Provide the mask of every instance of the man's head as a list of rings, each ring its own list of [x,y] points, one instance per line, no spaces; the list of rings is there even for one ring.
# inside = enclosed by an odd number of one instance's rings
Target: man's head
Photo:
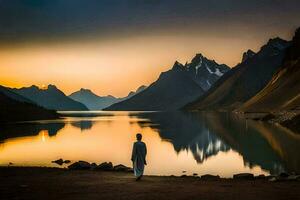
[[[142,134],[141,133],[137,133],[136,135],[136,139],[139,141],[143,140],[142,139]]]

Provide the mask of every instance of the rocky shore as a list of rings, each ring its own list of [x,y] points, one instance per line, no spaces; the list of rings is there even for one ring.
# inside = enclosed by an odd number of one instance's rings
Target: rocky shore
[[[65,164],[70,164],[67,168],[70,170],[87,170],[106,171],[125,172],[133,172],[133,169],[124,165],[120,164],[115,166],[113,166],[112,162],[105,162],[101,163],[98,165],[95,163],[90,163],[86,161],[78,161],[71,164],[70,165],[71,161],[69,160],[63,160],[61,157],[60,159],[52,161],[52,163],[56,163],[57,165],[61,166]]]
[[[269,181],[275,177],[255,176],[251,174],[238,174],[229,179],[221,178],[219,176],[207,175],[200,176],[196,175],[192,176],[147,176],[143,177],[142,181],[136,182],[133,174],[126,171],[119,172],[116,165],[114,170],[94,170],[97,168],[89,168],[81,169],[29,167],[0,167],[0,197],[5,200],[16,199],[46,199],[44,200],[53,199],[76,199],[128,199],[132,200],[139,199],[204,199],[208,200],[213,199],[241,199],[245,200],[262,199],[300,199],[300,185],[299,176],[290,180],[291,175],[283,174],[277,177],[277,181]],[[108,162],[100,166],[111,166]],[[72,166],[78,166],[79,163],[74,162]]]
[[[286,127],[296,133],[300,134],[300,114],[297,115],[290,119],[286,120],[282,122],[281,121],[281,125],[282,125]]]
[[[243,113],[244,116],[248,119],[250,119],[260,121],[264,121],[273,124],[279,124],[289,129],[295,133],[298,134],[300,134],[300,110],[292,110],[288,111],[281,111],[270,113]]]
[[[71,164],[67,167],[67,169],[72,170],[83,170],[100,171],[121,172],[133,173],[133,169],[124,165],[120,164],[113,166],[112,162],[105,162],[101,163],[98,165],[95,163],[90,163],[86,161],[78,161]],[[240,180],[253,180],[262,179],[270,181],[300,181],[300,175],[293,173],[294,174],[290,174],[283,172],[281,174],[275,175],[266,176],[262,174],[257,176],[252,175],[254,174],[248,173],[244,173],[234,174],[231,179]],[[184,174],[180,176],[178,176],[182,178],[189,177],[198,178],[202,180],[221,180],[221,177],[219,175],[215,175],[207,174],[199,176],[199,175],[195,173],[191,176],[189,176]],[[59,159],[51,162],[53,163],[57,163],[59,165],[72,163],[68,160]]]

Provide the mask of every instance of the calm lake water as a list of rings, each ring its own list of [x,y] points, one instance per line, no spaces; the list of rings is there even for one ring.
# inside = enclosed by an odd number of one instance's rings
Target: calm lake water
[[[0,127],[0,165],[8,165],[10,162],[17,166],[51,166],[60,167],[50,161],[61,158],[73,161],[82,160],[99,163],[106,161],[110,161],[117,164],[131,165],[130,157],[131,157],[132,144],[135,140],[135,134],[139,132],[143,133],[143,139],[148,148],[146,174],[157,175],[182,175],[184,170],[188,174],[217,174],[223,177],[229,177],[236,173],[247,172],[258,174],[275,174],[283,171],[300,173],[300,135],[295,134],[282,127],[243,119],[236,116],[224,113],[188,113],[174,112],[170,113],[158,112],[62,112],[66,116],[61,120],[41,121],[13,124]]]

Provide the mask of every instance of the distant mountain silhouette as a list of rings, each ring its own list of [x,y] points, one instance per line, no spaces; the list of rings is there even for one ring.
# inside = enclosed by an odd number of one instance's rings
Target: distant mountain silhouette
[[[41,89],[36,86],[26,87],[25,87],[18,89],[12,89],[10,90],[28,99],[45,108],[49,109],[65,111],[71,110],[78,111],[89,110],[86,106],[79,102],[75,101],[67,96],[55,86],[54,85],[50,85],[45,89]]]
[[[242,111],[251,112],[270,112],[274,111],[287,110],[300,109],[300,27],[296,32],[296,33],[293,39],[291,47],[288,48],[284,62],[279,69],[272,79],[265,88],[252,98],[243,105],[241,109]]]
[[[117,98],[116,98],[112,96],[104,96],[102,97],[95,94],[90,90],[88,89],[83,89],[83,88],[78,91],[71,94],[69,97],[74,100],[80,102],[88,107],[89,110],[101,110],[106,107],[109,106],[114,103],[117,102]]]
[[[131,91],[128,95],[128,96],[121,98],[117,98],[113,96],[109,95],[110,96],[102,96],[102,97],[95,94],[90,90],[88,89],[82,89],[69,95],[69,97],[76,101],[80,102],[88,107],[89,110],[101,110],[113,104],[127,99],[142,91],[147,87],[145,86],[140,86],[135,92]]]
[[[16,93],[12,91],[11,90],[11,89],[0,85],[0,92],[4,94],[6,96],[17,101],[29,103],[35,104],[34,102],[24,97],[23,96]]]
[[[220,65],[213,61],[206,58],[202,54],[197,54],[192,60],[192,62],[184,65],[176,61],[171,70],[161,73],[158,79],[142,92],[124,101],[114,104],[104,110],[175,110],[196,99],[198,96],[203,94],[208,89],[225,73],[231,68],[225,65]]]
[[[24,121],[31,120],[53,119],[58,118],[58,114],[54,111],[48,110],[29,102],[31,101],[19,95],[14,93],[7,88],[0,86],[0,122]]]
[[[215,84],[205,95],[201,96],[195,101],[188,104],[184,109],[195,110],[232,110],[238,107],[255,95],[262,89],[264,88],[271,79],[273,75],[280,67],[283,61],[286,50],[290,43],[279,38],[270,39],[268,43],[261,48],[259,52],[254,55],[250,52],[244,54],[244,62],[239,64],[219,79]]]

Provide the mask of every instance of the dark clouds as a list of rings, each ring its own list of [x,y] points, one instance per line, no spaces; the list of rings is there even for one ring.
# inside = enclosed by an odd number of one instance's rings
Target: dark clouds
[[[237,32],[257,32],[281,29],[293,29],[300,24],[300,0],[251,0],[246,1],[236,0],[196,0],[0,0],[0,43],[11,43],[24,41],[68,39],[68,38],[93,36],[100,37],[133,35],[163,31],[179,31],[212,32],[212,31],[228,33]]]

